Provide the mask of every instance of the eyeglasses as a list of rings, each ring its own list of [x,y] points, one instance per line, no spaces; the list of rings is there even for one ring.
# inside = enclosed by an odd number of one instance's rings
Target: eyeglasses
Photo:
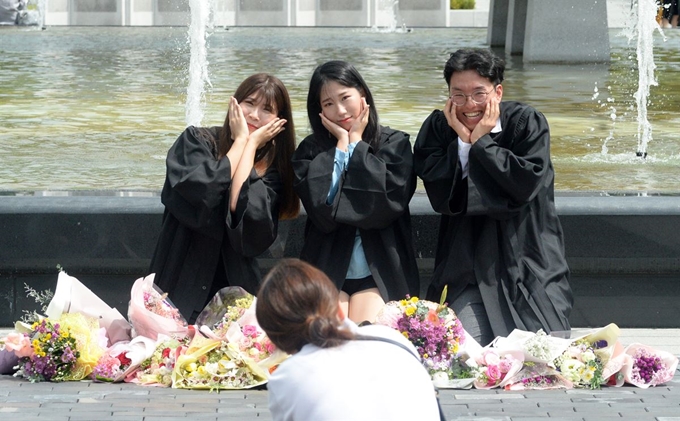
[[[456,106],[463,106],[466,104],[468,96],[474,104],[479,105],[483,104],[487,101],[488,95],[495,89],[493,88],[487,92],[483,91],[477,91],[470,95],[466,95],[461,93],[452,94],[450,97]]]

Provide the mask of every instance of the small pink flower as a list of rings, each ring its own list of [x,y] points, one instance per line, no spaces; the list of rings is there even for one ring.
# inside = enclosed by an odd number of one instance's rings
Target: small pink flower
[[[253,346],[253,342],[251,338],[247,337],[245,337],[240,341],[240,345],[241,349],[247,349],[252,347]]]
[[[255,326],[251,325],[247,325],[243,327],[242,331],[245,336],[252,337],[256,337],[258,333],[257,329]]]
[[[495,352],[490,350],[486,350],[483,355],[483,360],[485,365],[497,365],[499,364],[501,359],[500,358]]]
[[[375,323],[391,327],[395,329],[398,328],[397,324],[398,320],[402,317],[402,310],[398,306],[398,302],[393,301],[386,304],[379,313],[376,317]]]
[[[487,366],[487,370],[486,374],[489,380],[489,384],[495,384],[499,381],[501,380],[501,372],[498,366],[494,365]]]
[[[509,372],[513,365],[514,358],[513,360],[512,357],[508,356],[500,362],[499,367],[502,373],[505,373]]]
[[[9,333],[5,339],[5,348],[10,351],[13,351],[16,356],[20,358],[32,356],[33,352],[30,339],[25,335],[21,333],[15,332]]]

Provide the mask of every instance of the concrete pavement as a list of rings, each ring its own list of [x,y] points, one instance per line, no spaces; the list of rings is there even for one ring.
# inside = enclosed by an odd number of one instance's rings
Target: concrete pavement
[[[0,420],[23,421],[96,421],[101,420],[124,421],[223,420],[272,420],[267,405],[267,390],[259,390],[214,392],[148,387],[122,383],[118,384],[83,382],[51,383],[33,383],[6,375],[0,377]],[[675,378],[667,384],[655,388],[643,389],[630,386],[597,390],[508,391],[500,390],[440,390],[440,401],[449,421],[530,421],[547,418],[564,421],[626,420],[635,421],[680,421],[680,377],[677,372]],[[680,329],[622,329],[621,340],[623,344],[638,342],[679,355]]]
[[[96,421],[100,420],[121,421],[226,420],[272,420],[267,407],[267,390],[213,392],[146,387],[129,384],[108,384],[85,382],[53,383],[32,383],[9,376],[0,376],[0,419],[16,421]],[[482,421],[531,421],[546,418],[565,421],[627,420],[632,421],[680,421],[680,382],[676,374],[676,379],[666,385],[648,389],[641,389],[628,386],[598,390],[509,391],[499,390],[440,390],[440,402],[449,421],[477,420]]]

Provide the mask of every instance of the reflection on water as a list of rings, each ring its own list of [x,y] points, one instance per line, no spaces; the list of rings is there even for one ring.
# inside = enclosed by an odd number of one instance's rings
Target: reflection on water
[[[189,51],[186,42],[186,28],[76,27],[53,27],[44,32],[30,28],[0,28],[0,171],[0,190],[160,190],[163,181],[165,152],[184,128]],[[655,39],[655,57],[659,86],[652,89],[649,118],[654,130],[646,161],[635,157],[637,124],[634,98],[637,76],[634,49],[617,30],[611,30],[612,58],[611,65],[524,65],[519,57],[509,57],[503,98],[529,102],[544,113],[551,124],[553,160],[557,172],[556,189],[574,191],[610,191],[679,192],[680,136],[680,31],[667,31],[668,40]],[[209,38],[208,58],[213,89],[208,93],[203,125],[222,125],[229,97],[243,78],[260,70],[276,74],[289,86],[299,139],[308,133],[305,106],[308,82],[314,66],[329,59],[344,59],[355,63],[373,90],[382,123],[409,132],[414,140],[422,121],[445,101],[446,89],[441,70],[449,52],[461,47],[485,47],[486,29],[416,29],[410,33],[383,34],[364,29],[320,28],[234,28],[215,30]]]

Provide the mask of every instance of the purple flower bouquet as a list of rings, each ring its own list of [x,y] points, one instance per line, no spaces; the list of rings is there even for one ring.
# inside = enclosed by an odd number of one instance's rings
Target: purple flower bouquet
[[[678,365],[678,358],[670,353],[665,351],[657,350],[645,345],[637,343],[633,343],[626,347],[623,353],[628,356],[627,360],[622,369],[625,382],[641,388],[646,388],[656,386],[670,381],[673,377]]]
[[[471,379],[472,375],[469,370],[461,376],[460,363],[461,346],[468,339],[461,323],[454,311],[446,305],[407,296],[405,300],[391,301],[386,304],[376,318],[375,323],[391,327],[401,332],[414,346],[418,351],[426,368],[432,377],[439,382],[443,374],[450,380],[463,377]]]

